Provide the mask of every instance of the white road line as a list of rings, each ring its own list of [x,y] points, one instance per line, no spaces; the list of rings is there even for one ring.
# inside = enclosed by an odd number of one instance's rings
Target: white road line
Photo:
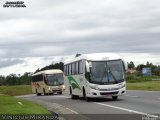
[[[69,108],[65,108],[76,114],[80,114],[79,113]]]
[[[145,115],[151,117],[158,118],[160,116],[148,114],[146,113],[133,110],[129,109],[116,106],[114,106],[106,104],[94,102],[95,103],[99,105],[105,106],[108,107],[117,109],[129,112],[138,114]]]
[[[54,97],[58,97],[67,98],[71,98],[68,96],[52,96]]]
[[[139,96],[134,96],[126,94],[125,96],[130,97],[137,98]]]

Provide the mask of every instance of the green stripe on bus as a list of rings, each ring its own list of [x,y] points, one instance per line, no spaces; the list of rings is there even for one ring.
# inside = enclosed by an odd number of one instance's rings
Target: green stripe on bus
[[[68,76],[68,78],[69,82],[73,89],[77,89],[81,90],[81,89],[77,82],[72,76]]]

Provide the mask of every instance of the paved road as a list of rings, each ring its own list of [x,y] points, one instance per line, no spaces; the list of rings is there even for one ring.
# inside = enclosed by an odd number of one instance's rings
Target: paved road
[[[146,118],[146,114],[150,116],[147,117],[153,117],[157,119],[155,120],[160,120],[159,116],[160,114],[160,92],[142,91],[127,91],[127,94],[124,96],[120,96],[118,100],[116,101],[111,101],[113,100],[109,98],[105,99],[95,99],[90,102],[87,102],[81,99],[72,100],[70,97],[71,96],[63,95],[41,96],[30,95],[24,96],[22,96],[20,97],[32,99],[36,101],[36,100],[40,100],[51,103],[56,103],[62,105],[66,107],[70,110],[76,114],[84,114],[84,116],[85,116],[92,119],[99,119],[103,120],[108,118],[108,120],[113,120],[111,119],[118,120],[124,119],[129,120],[127,119],[134,120],[142,120],[142,116]]]

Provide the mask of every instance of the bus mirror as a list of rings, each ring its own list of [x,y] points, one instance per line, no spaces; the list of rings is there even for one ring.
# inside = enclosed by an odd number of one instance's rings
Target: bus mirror
[[[92,63],[90,61],[89,63],[89,68],[93,67],[92,66]]]
[[[89,70],[90,67],[88,61],[86,61],[86,72],[90,72],[90,68]]]
[[[127,71],[128,67],[126,63],[123,61],[122,60],[124,70]]]

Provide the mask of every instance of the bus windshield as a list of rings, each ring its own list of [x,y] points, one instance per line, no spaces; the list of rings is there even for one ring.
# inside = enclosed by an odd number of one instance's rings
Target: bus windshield
[[[47,85],[52,86],[56,86],[64,84],[64,81],[63,74],[50,74],[45,77],[47,78],[46,81]]]
[[[124,81],[124,74],[123,65],[121,60],[116,60],[112,61],[92,61],[91,63],[90,72],[91,78],[90,82],[92,83],[99,84],[113,84],[118,83]]]

